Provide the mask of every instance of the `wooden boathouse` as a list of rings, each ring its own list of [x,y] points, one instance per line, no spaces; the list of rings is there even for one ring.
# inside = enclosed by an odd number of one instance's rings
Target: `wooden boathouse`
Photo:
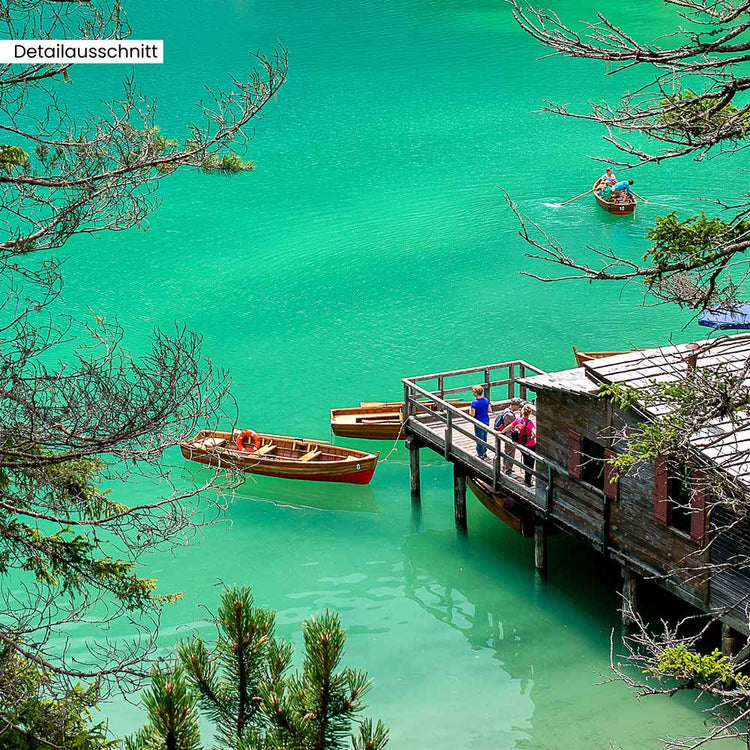
[[[721,613],[724,650],[733,649],[734,630],[747,634],[750,587],[749,572],[732,567],[732,560],[750,554],[750,521],[726,516],[731,512],[721,504],[712,509],[705,489],[688,493],[690,507],[685,508],[685,487],[670,475],[668,457],[660,457],[616,480],[607,461],[618,451],[616,438],[658,415],[639,402],[624,411],[600,393],[601,384],[616,383],[641,391],[654,383],[689,377],[694,368],[717,366],[739,373],[750,359],[750,336],[731,336],[706,342],[621,353],[584,362],[582,367],[549,373],[521,360],[404,378],[404,429],[410,454],[411,492],[419,494],[419,449],[428,447],[453,464],[455,524],[466,528],[466,483],[488,509],[522,534],[535,537],[535,564],[540,573],[546,571],[546,541],[549,530],[558,530],[576,536],[622,566],[625,624],[636,607],[637,579],[649,578],[700,610]],[[750,431],[739,437],[727,424],[711,425],[709,440],[695,442],[695,451],[709,470],[729,473],[731,480],[750,483]],[[493,417],[515,396],[534,402],[538,444],[533,452],[514,443],[492,428]],[[482,384],[494,410],[485,442],[475,436],[474,426],[485,427],[445,399],[468,394],[473,384]],[[523,482],[522,452],[535,458],[531,488]],[[509,447],[516,448],[511,475],[502,471]],[[476,456],[477,441],[486,445],[489,462]],[[720,527],[724,531],[714,539],[713,532]]]

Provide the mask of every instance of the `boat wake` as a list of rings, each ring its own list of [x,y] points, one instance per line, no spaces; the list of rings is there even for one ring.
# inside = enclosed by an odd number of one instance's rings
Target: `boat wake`
[[[555,208],[563,207],[561,203],[552,203],[546,202],[542,204],[546,207]]]

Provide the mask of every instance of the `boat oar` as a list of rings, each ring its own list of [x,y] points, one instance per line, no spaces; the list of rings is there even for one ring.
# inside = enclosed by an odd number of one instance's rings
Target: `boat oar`
[[[593,188],[589,190],[558,205],[563,206],[569,203],[577,200],[593,192]]]
[[[634,191],[631,192],[644,203],[650,205],[655,205],[672,209],[675,207],[669,205],[648,200],[638,194]]]

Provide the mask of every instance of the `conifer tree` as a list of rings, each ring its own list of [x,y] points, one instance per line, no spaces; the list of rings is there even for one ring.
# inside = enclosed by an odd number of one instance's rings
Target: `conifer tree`
[[[346,637],[337,615],[327,612],[302,624],[305,648],[301,670],[291,674],[292,646],[275,636],[275,612],[255,606],[249,587],[231,587],[223,591],[216,619],[217,639],[211,646],[198,637],[180,642],[170,668],[155,671],[152,685],[144,697],[149,723],[126,742],[126,750],[198,750],[202,747],[197,736],[197,709],[213,726],[217,745],[224,750],[337,750],[351,743],[354,750],[384,750],[389,735],[381,721],[362,720],[356,737],[350,734],[365,706],[363,700],[371,685],[366,673],[341,667]]]

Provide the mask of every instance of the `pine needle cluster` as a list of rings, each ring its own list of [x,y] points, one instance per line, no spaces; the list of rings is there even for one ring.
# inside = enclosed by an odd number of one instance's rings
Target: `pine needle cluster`
[[[190,638],[178,644],[174,658],[154,671],[151,684],[143,698],[148,723],[125,743],[126,750],[202,750],[199,722],[202,717],[213,726],[215,747],[230,750],[338,750],[350,743],[354,750],[384,750],[389,735],[381,721],[359,720],[371,682],[366,673],[342,666],[346,636],[337,614],[328,612],[302,623],[304,646],[301,669],[292,672],[293,649],[289,643],[275,636],[275,612],[255,606],[250,587],[231,587],[224,590],[214,621],[217,628],[217,639],[212,645],[199,638]]]

